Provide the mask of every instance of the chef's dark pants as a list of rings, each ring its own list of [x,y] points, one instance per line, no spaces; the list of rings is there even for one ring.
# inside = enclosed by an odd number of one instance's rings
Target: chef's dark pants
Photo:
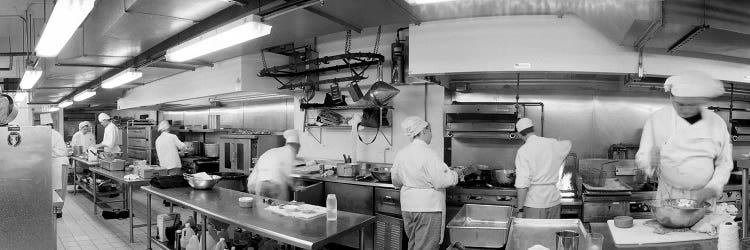
[[[402,211],[402,214],[404,222],[405,231],[408,238],[408,250],[434,250],[439,249],[442,229],[442,221],[443,217],[441,212],[408,212]]]

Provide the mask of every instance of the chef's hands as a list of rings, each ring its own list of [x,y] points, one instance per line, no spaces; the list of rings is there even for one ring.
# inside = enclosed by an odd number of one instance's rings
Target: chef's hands
[[[701,203],[705,202],[714,198],[718,198],[722,189],[721,187],[717,187],[714,185],[708,184],[710,185],[706,185],[703,189],[697,191],[695,195],[696,200]]]

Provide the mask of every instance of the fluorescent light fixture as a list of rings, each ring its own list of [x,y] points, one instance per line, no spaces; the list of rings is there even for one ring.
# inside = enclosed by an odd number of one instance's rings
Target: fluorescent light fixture
[[[39,42],[36,47],[36,55],[40,57],[55,57],[67,43],[78,28],[92,10],[96,0],[58,0],[54,7],[42,33]]]
[[[527,69],[531,68],[531,63],[515,63],[514,66],[514,68],[519,69]]]
[[[27,67],[21,81],[19,85],[21,89],[30,89],[37,83],[41,76],[42,76],[43,72],[42,70],[36,70],[32,67]]]
[[[131,68],[121,72],[107,79],[102,82],[102,87],[108,89],[117,87],[138,79],[142,77],[143,73],[135,70]]]
[[[73,97],[73,100],[77,102],[79,102],[87,99],[95,95],[96,95],[96,91],[90,90],[86,90],[82,92],[81,92]]]
[[[194,38],[167,50],[166,59],[172,62],[183,62],[195,58],[235,45],[260,37],[270,34],[272,26],[261,23],[259,17],[254,14],[244,18],[225,25],[216,29],[210,31],[198,37]]]
[[[29,93],[27,92],[16,92],[13,98],[14,100],[14,102],[23,103],[27,101],[28,99]]]
[[[65,100],[67,101],[64,101],[58,104],[58,107],[61,108],[65,108],[73,104],[74,102],[69,100]]]
[[[51,112],[55,112],[59,111],[59,108],[57,107],[52,107],[47,111]]]
[[[409,4],[413,5],[430,4],[444,2],[455,1],[457,0],[406,0]]]

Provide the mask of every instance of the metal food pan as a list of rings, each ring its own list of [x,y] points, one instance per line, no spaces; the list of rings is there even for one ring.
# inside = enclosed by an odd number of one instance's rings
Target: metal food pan
[[[460,242],[463,246],[470,247],[499,248],[504,246],[507,240],[509,226],[511,220],[512,208],[508,206],[466,204],[461,209],[446,226],[449,230],[452,243]]]
[[[578,247],[579,250],[585,250],[586,248],[588,234],[581,220],[577,219],[532,219],[514,218],[511,224],[506,250],[526,250],[535,245],[541,245],[550,249],[556,249],[556,237],[555,233],[564,230],[572,230],[578,232],[580,235]]]

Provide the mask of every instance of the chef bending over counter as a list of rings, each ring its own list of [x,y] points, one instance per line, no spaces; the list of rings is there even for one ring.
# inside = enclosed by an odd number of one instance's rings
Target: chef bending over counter
[[[706,201],[713,204],[719,196],[728,180],[733,167],[732,154],[732,146],[726,124],[721,117],[705,107],[711,98],[720,97],[725,91],[721,82],[703,73],[697,72],[689,72],[684,74],[669,77],[665,83],[665,91],[670,93],[671,106],[655,112],[647,120],[644,127],[639,150],[636,156],[638,167],[644,170],[647,176],[657,175],[659,179],[656,200],[673,199],[691,199],[700,202]]]

